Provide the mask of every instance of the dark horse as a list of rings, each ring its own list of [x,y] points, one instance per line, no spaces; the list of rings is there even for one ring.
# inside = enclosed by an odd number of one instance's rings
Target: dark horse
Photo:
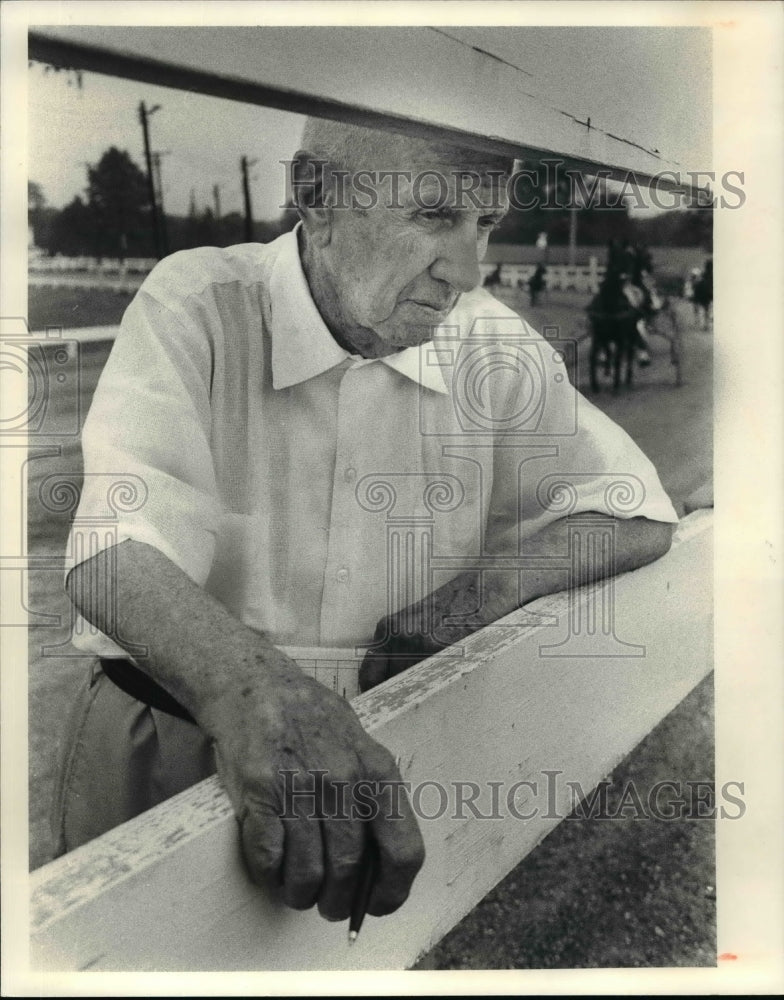
[[[501,284],[501,266],[499,263],[495,268],[485,279],[483,283],[484,287],[493,287]]]
[[[625,363],[625,381],[628,386],[632,383],[634,359],[640,340],[637,324],[643,315],[642,300],[636,306],[626,297],[622,280],[617,275],[609,275],[587,309],[591,332],[590,367],[591,388],[593,392],[599,392],[598,373],[599,364],[603,362],[605,374],[610,376],[612,364],[614,392],[619,390],[621,379],[621,367]]]

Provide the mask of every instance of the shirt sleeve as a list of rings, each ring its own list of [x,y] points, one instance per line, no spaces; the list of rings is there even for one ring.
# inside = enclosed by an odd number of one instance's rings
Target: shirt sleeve
[[[123,317],[121,328],[100,377],[82,433],[84,481],[66,552],[66,572],[109,547],[130,538],[156,547],[200,586],[206,581],[215,554],[215,534],[220,508],[210,444],[211,425],[210,394],[212,355],[208,333],[189,317],[186,309],[167,304],[142,286]],[[153,290],[161,286],[162,278],[154,272],[155,280]],[[155,269],[166,269],[167,262]]]
[[[675,524],[679,519],[654,467],[629,435],[573,387],[556,345],[538,337],[525,345],[524,377],[518,380],[505,402],[508,429],[496,438],[492,507],[489,525],[492,533],[513,520],[518,523],[521,538],[528,537],[558,518],[581,512],[595,512],[623,519],[639,517]],[[523,414],[521,421],[515,422],[513,414]]]

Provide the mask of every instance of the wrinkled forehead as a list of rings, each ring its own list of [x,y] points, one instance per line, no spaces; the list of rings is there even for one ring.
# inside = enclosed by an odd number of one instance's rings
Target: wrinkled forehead
[[[451,143],[388,133],[380,139],[366,167],[375,177],[382,177],[386,172],[398,174],[401,192],[427,202],[449,203],[458,207],[471,207],[479,200],[483,203],[496,203],[500,193],[504,191],[514,165],[512,160]],[[354,168],[362,169],[362,165],[355,163]]]
[[[510,158],[492,155],[455,142],[415,137],[389,132],[379,134],[374,152],[378,156],[398,169],[415,168],[450,169],[480,172],[497,171],[508,173],[512,170],[513,162]]]

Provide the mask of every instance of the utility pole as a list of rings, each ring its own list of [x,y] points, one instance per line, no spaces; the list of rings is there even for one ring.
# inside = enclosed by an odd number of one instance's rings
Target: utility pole
[[[569,235],[568,264],[573,267],[576,263],[577,237],[577,218],[578,208],[575,204],[570,207],[569,222]]]
[[[581,196],[578,196],[576,191],[572,190],[570,200],[569,229],[569,249],[568,262],[570,266],[576,265],[577,247],[578,225],[578,212],[586,206]]]
[[[221,216],[220,189],[219,184],[213,184],[213,194],[215,209],[215,216],[216,220],[220,220]]]
[[[154,151],[151,155],[152,159],[155,195],[158,209],[162,256],[166,256],[169,252],[167,225],[163,197],[163,191],[161,173],[161,156],[169,155],[170,151]]]
[[[148,196],[150,205],[154,243],[157,258],[161,259],[163,255],[160,223],[156,195],[149,135],[148,120],[150,116],[160,109],[161,105],[155,105],[151,108],[147,109],[144,101],[140,101],[138,109],[138,113],[143,133],[148,186]]]
[[[249,185],[248,172],[249,167],[255,164],[257,160],[251,160],[250,162],[246,156],[242,156],[240,163],[241,167],[244,202],[244,230],[245,242],[253,242],[253,226],[252,209]]]

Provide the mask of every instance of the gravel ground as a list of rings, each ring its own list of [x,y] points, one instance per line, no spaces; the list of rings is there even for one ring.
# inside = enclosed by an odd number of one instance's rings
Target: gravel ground
[[[632,818],[635,808],[625,810],[628,818],[611,819],[571,817],[563,822],[421,961],[415,968],[445,970],[612,968],[715,966],[716,960],[714,823],[709,819],[658,820],[654,818]],[[713,774],[713,675],[705,679],[611,774],[607,814],[617,812],[624,789],[631,780],[644,803],[649,789],[656,781],[711,781]]]

